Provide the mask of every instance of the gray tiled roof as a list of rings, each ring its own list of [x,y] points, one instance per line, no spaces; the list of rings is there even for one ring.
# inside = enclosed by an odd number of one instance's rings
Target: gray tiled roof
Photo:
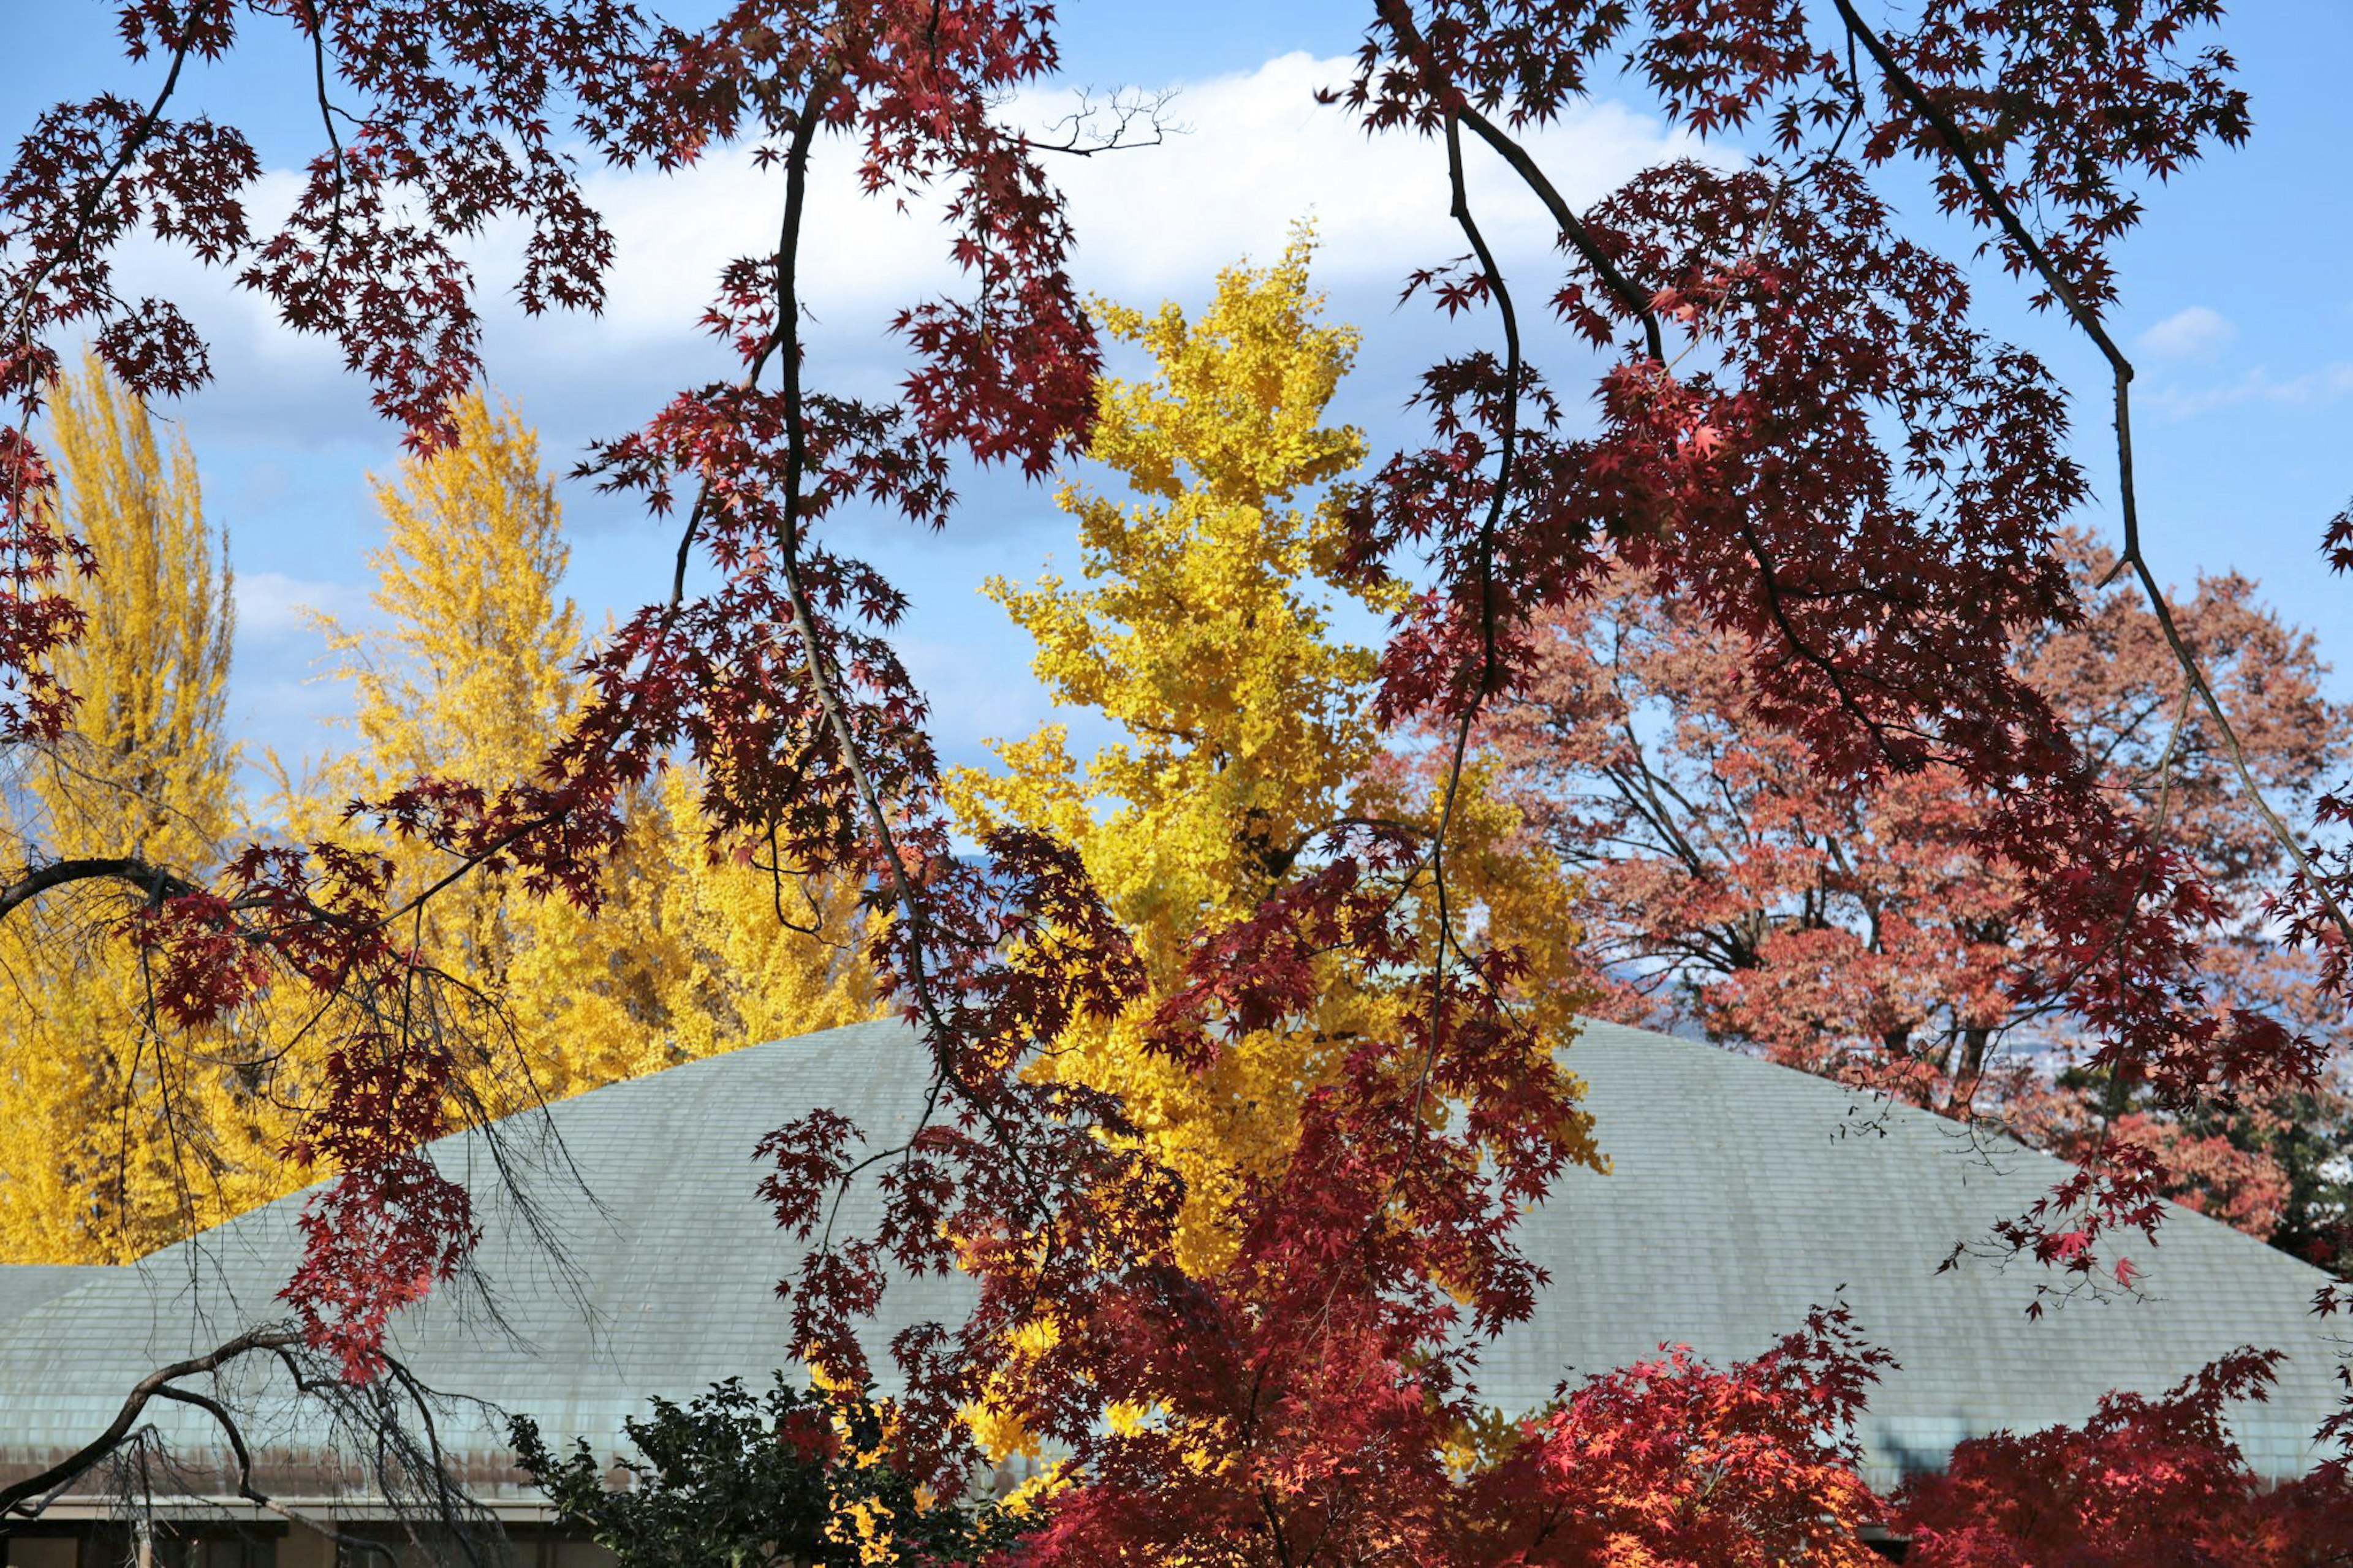
[[[1879,1478],[1936,1461],[1965,1435],[2082,1419],[2106,1387],[2156,1391],[2242,1342],[2290,1352],[2278,1396],[2238,1417],[2252,1459],[2273,1474],[2307,1466],[2309,1435],[2330,1404],[2334,1347],[2306,1312],[2321,1274],[2204,1217],[2176,1211],[2145,1264],[2147,1300],[2074,1302],[2034,1323],[2021,1315],[2038,1275],[1975,1266],[1935,1272],[1954,1244],[2021,1208],[2054,1178],[2054,1163],[2012,1148],[1988,1159],[1948,1123],[1704,1045],[1598,1023],[1570,1049],[1615,1173],[1574,1174],[1528,1223],[1526,1244],[1554,1276],[1535,1317],[1490,1351],[1479,1382],[1489,1402],[1518,1410],[1541,1403],[1562,1377],[1615,1367],[1673,1341],[1717,1360],[1754,1355],[1841,1286],[1861,1327],[1903,1362],[1878,1390],[1862,1435]],[[911,1121],[924,1064],[902,1026],[875,1023],[747,1048],[586,1094],[502,1126],[505,1160],[523,1165],[534,1209],[522,1213],[492,1175],[492,1146],[478,1132],[434,1146],[444,1171],[473,1187],[484,1210],[483,1289],[449,1291],[401,1316],[394,1335],[401,1355],[432,1385],[535,1415],[553,1436],[583,1436],[607,1454],[649,1394],[681,1399],[730,1374],[761,1384],[784,1357],[786,1313],[771,1289],[794,1258],[754,1191],[759,1135],[810,1106],[833,1106],[879,1135]],[[86,1441],[143,1373],[281,1313],[274,1299],[297,1254],[296,1197],[0,1319],[0,1469]],[[501,1432],[490,1420],[445,1417],[441,1435],[471,1453],[476,1481],[503,1490]],[[956,1316],[961,1281],[894,1283],[888,1321]],[[307,1429],[290,1414],[263,1431],[264,1463],[304,1447]],[[195,1413],[174,1408],[155,1418],[179,1442],[199,1437]],[[267,1368],[237,1373],[232,1393],[267,1404]]]
[[[23,1265],[0,1268],[0,1324],[42,1303],[112,1272],[107,1266],[56,1265]]]
[[[2158,1393],[2217,1355],[2247,1342],[2289,1353],[2272,1401],[2241,1409],[2233,1420],[2252,1464],[2270,1476],[2301,1472],[2317,1459],[2310,1436],[2335,1402],[2337,1342],[2307,1310],[2326,1275],[2206,1216],[2171,1207],[2156,1246],[2126,1249],[2145,1273],[2140,1299],[2074,1299],[2031,1322],[2023,1310],[2049,1273],[2027,1262],[2000,1268],[1974,1260],[1937,1272],[1957,1242],[1986,1238],[1993,1221],[2020,1213],[2063,1174],[2059,1162],[2006,1143],[1989,1150],[1954,1123],[1758,1060],[1646,1031],[1594,1023],[1567,1052],[1567,1064],[1588,1080],[1598,1141],[1613,1160],[1609,1176],[1573,1172],[1529,1225],[1528,1247],[1554,1273],[1534,1317],[1489,1352],[1482,1386],[1496,1404],[1525,1404],[1571,1365],[1580,1374],[1609,1369],[1680,1342],[1717,1361],[1755,1355],[1841,1287],[1860,1329],[1902,1363],[1876,1389],[1860,1434],[1877,1479],[1936,1464],[1966,1436],[2083,1421],[2105,1389]]]

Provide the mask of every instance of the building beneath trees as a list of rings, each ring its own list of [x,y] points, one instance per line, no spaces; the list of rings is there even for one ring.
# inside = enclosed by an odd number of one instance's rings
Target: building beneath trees
[[[2285,1477],[2317,1460],[2311,1436],[2336,1399],[2337,1343],[2307,1308],[2324,1275],[2211,1219],[2173,1211],[2130,1299],[2071,1298],[2030,1322],[2023,1310],[2053,1278],[2035,1266],[1946,1258],[2047,1190],[2062,1168],[2052,1160],[1799,1073],[1683,1039],[1595,1023],[1570,1050],[1613,1173],[1572,1173],[1525,1226],[1526,1247],[1553,1275],[1535,1316],[1486,1352],[1479,1383],[1486,1403],[1515,1411],[1543,1404],[1558,1385],[1682,1342],[1718,1363],[1755,1356],[1820,1304],[1842,1296],[1865,1335],[1895,1354],[1858,1433],[1875,1484],[1936,1464],[1968,1436],[2082,1421],[2109,1388],[2155,1393],[2241,1343],[2287,1352],[2273,1399],[2235,1412],[2238,1439],[2257,1471]],[[546,1507],[513,1468],[501,1410],[529,1412],[558,1448],[581,1436],[607,1457],[650,1394],[682,1401],[731,1375],[759,1388],[786,1356],[786,1310],[773,1290],[796,1258],[755,1191],[759,1136],[812,1106],[836,1107],[878,1137],[912,1124],[922,1099],[922,1058],[904,1026],[866,1024],[739,1050],[609,1087],[434,1146],[436,1162],[473,1191],[484,1229],[478,1276],[402,1314],[392,1339],[400,1362],[443,1401],[385,1386],[410,1431],[429,1424],[466,1489],[511,1531],[526,1566],[572,1568],[584,1549],[546,1533]],[[0,1268],[0,1480],[37,1473],[102,1432],[141,1378],[285,1314],[278,1296],[300,1251],[298,1194],[125,1268]],[[326,1411],[272,1358],[249,1355],[196,1387],[245,1413],[255,1480],[274,1509],[235,1499],[232,1462],[209,1414],[190,1405],[153,1404],[133,1483],[156,1498],[149,1538],[162,1568],[324,1568],[334,1550],[315,1523],[356,1535],[384,1529],[388,1496],[414,1484],[351,1407]],[[122,1562],[132,1531],[105,1486],[80,1485],[6,1541],[6,1563],[51,1568]],[[959,1314],[960,1280],[894,1281],[875,1352],[897,1321]]]

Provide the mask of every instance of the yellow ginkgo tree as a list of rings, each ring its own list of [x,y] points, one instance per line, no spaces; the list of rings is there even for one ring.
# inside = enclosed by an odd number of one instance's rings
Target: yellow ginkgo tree
[[[637,792],[597,909],[519,898],[480,877],[442,890],[410,916],[405,935],[469,997],[468,1113],[497,1114],[729,1048],[872,1016],[872,983],[860,953],[857,889],[843,879],[808,884],[706,831],[691,774],[672,770]],[[327,1173],[283,1160],[320,1069],[311,1036],[260,996],[228,1022],[186,1031],[155,1008],[137,950],[105,939],[133,911],[135,894],[98,884],[17,912],[0,934],[0,1263],[125,1261]],[[353,742],[297,780],[283,766],[259,829],[289,843],[333,842],[388,858],[401,900],[430,886],[449,868],[436,854],[346,813],[424,774],[489,781],[522,776],[571,720],[583,696],[574,668],[588,644],[561,583],[567,561],[560,506],[533,432],[515,409],[476,391],[456,405],[457,440],[372,485],[385,524],[371,618],[357,628],[322,623],[353,695]],[[49,858],[130,854],[182,874],[204,874],[240,825],[238,756],[224,725],[233,622],[226,542],[206,530],[189,447],[160,441],[149,415],[91,363],[51,404],[69,527],[91,550],[96,571],[75,584],[88,630],[58,664],[79,700],[74,730],[56,744],[25,750],[0,801],[19,836]]]
[[[438,893],[418,919],[421,946],[484,998],[474,1089],[487,1111],[504,1111],[533,1097],[556,1098],[727,1048],[871,1016],[871,983],[856,952],[854,889],[805,888],[737,847],[708,840],[689,777],[675,772],[638,790],[627,804],[627,835],[608,868],[603,902],[587,911],[562,900],[513,898],[492,879],[475,879]],[[554,484],[543,468],[536,436],[516,409],[477,389],[455,405],[456,441],[373,484],[386,536],[370,561],[377,574],[372,626],[325,627],[355,696],[352,721],[359,743],[287,794],[289,818],[304,837],[360,837],[357,826],[340,821],[344,802],[381,796],[422,775],[489,781],[524,777],[574,717],[583,695],[575,667],[589,645],[561,582],[569,559]],[[423,889],[450,868],[418,846],[380,838],[369,842],[396,860],[403,891]]]
[[[185,440],[163,440],[148,413],[91,357],[56,387],[49,409],[69,529],[89,544],[94,571],[71,585],[86,619],[83,636],[57,657],[57,674],[79,698],[71,730],[55,743],[20,747],[3,803],[16,834],[51,858],[129,855],[153,866],[205,871],[236,826],[236,757],[224,724],[234,613],[225,538],[206,527],[195,461]],[[266,1195],[248,1156],[271,1136],[276,1114],[224,1030],[213,1030],[191,1050],[158,1038],[139,958],[108,936],[133,908],[135,893],[90,889],[19,911],[0,931],[0,1259],[19,1262],[121,1262]]]
[[[952,794],[967,826],[1042,828],[1071,843],[1135,943],[1149,977],[1145,994],[1114,1019],[1082,1022],[1040,1052],[1032,1071],[1119,1094],[1154,1153],[1185,1181],[1177,1263],[1204,1279],[1224,1268],[1235,1246],[1230,1205],[1245,1181],[1280,1172],[1294,1148],[1301,1106],[1355,1039],[1398,1037],[1400,1010],[1417,1005],[1415,985],[1337,953],[1321,963],[1309,1023],[1232,1037],[1205,1069],[1149,1047],[1146,1036],[1203,934],[1240,922],[1350,821],[1429,834],[1441,809],[1412,759],[1387,751],[1373,714],[1376,656],[1335,634],[1335,616],[1379,616],[1398,607],[1388,592],[1357,592],[1342,585],[1344,480],[1366,452],[1360,433],[1324,418],[1358,342],[1354,330],[1320,321],[1303,233],[1271,268],[1226,270],[1204,314],[1098,307],[1107,333],[1151,356],[1149,377],[1102,382],[1089,458],[1135,492],[1125,503],[1070,481],[1058,500],[1078,521],[1084,584],[1049,576],[1027,588],[994,579],[986,589],[1036,641],[1035,672],[1059,703],[1099,712],[1120,734],[1082,764],[1060,724],[997,748],[1001,768],[957,773]],[[1527,1070],[1558,1073],[1552,1053],[1570,1040],[1580,1000],[1569,883],[1509,811],[1486,795],[1475,766],[1457,794],[1447,835],[1452,941],[1468,951],[1493,928],[1507,928],[1531,962],[1514,1001],[1543,1044]],[[992,1447],[1025,1447],[1024,1436],[989,1409],[969,1413]],[[1059,1332],[1039,1321],[1011,1349],[1008,1375]],[[1426,878],[1401,889],[1431,928],[1440,917]],[[1573,1147],[1594,1159],[1579,1128]]]

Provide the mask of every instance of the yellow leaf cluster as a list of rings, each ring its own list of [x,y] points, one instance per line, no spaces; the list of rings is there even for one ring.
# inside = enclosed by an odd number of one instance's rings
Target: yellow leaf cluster
[[[1035,1470],[1006,1497],[1002,1505],[1007,1511],[1019,1517],[1026,1516],[1058,1495],[1076,1485],[1081,1473],[1066,1459],[1050,1463]]]
[[[1061,725],[995,747],[1001,766],[955,774],[950,797],[972,830],[1008,824],[1047,830],[1072,843],[1145,961],[1150,994],[1117,1019],[1076,1025],[1031,1070],[1120,1093],[1158,1157],[1186,1181],[1177,1261],[1196,1275],[1213,1275],[1232,1256],[1231,1204],[1245,1179],[1277,1173],[1293,1149],[1300,1107],[1350,1039],[1397,1037],[1412,987],[1335,954],[1305,1026],[1240,1038],[1202,1075],[1144,1048],[1145,1024],[1177,981],[1196,933],[1239,921],[1322,850],[1321,831],[1350,818],[1434,826],[1438,808],[1413,767],[1388,751],[1372,713],[1377,657],[1335,634],[1341,615],[1368,622],[1400,608],[1397,591],[1342,586],[1344,477],[1365,457],[1362,435],[1324,416],[1359,342],[1352,329],[1323,321],[1308,278],[1313,238],[1303,230],[1271,268],[1228,269],[1198,321],[1170,304],[1153,314],[1102,306],[1108,333],[1150,356],[1148,377],[1103,381],[1089,458],[1134,495],[1124,502],[1071,481],[1057,500],[1078,521],[1084,584],[1049,576],[1027,588],[993,579],[985,588],[1036,641],[1035,672],[1059,703],[1097,710],[1123,733],[1081,764]],[[1555,1074],[1579,1002],[1570,882],[1473,768],[1460,789],[1447,844],[1456,937],[1472,946],[1500,931],[1530,952],[1535,976],[1517,1000],[1537,1025],[1528,1071]],[[1567,1131],[1576,1153],[1596,1160],[1580,1127]]]
[[[237,750],[225,737],[224,715],[234,611],[225,539],[206,527],[195,462],[185,440],[163,443],[147,412],[90,356],[79,374],[60,380],[50,401],[50,446],[58,460],[65,525],[90,545],[99,575],[69,584],[88,616],[84,637],[56,659],[57,673],[80,699],[72,731],[53,746],[20,746],[0,805],[15,839],[53,858],[131,856],[197,873],[212,867],[235,824]],[[238,1054],[225,1037],[167,1047],[146,1021],[144,976],[113,933],[136,895],[90,886],[18,910],[0,930],[0,1259],[25,1262],[122,1261],[258,1200],[267,1190],[249,1174],[268,1139],[272,1111],[251,1079],[222,1066]]]
[[[627,833],[593,912],[477,877],[436,895],[414,924],[426,954],[481,998],[465,1020],[477,1046],[462,1090],[473,1114],[496,1114],[745,1044],[875,1016],[854,885],[805,881],[710,837],[691,771],[666,772],[627,803]],[[317,1175],[281,1160],[318,1064],[270,1044],[280,1031],[266,999],[210,1039],[157,1034],[135,961],[111,932],[125,910],[121,894],[94,892],[20,911],[0,930],[0,1262],[123,1261],[290,1190]],[[298,782],[280,765],[265,829],[301,843],[329,838],[388,855],[402,899],[446,875],[447,858],[344,818],[344,806],[431,773],[496,786],[525,776],[574,717],[583,695],[575,668],[588,646],[561,581],[568,560],[559,504],[532,431],[514,409],[477,392],[456,405],[456,442],[371,484],[385,524],[371,624],[357,630],[322,621],[354,694],[353,744]],[[223,736],[231,624],[225,544],[204,530],[195,463],[185,446],[160,447],[146,413],[93,366],[56,397],[55,432],[74,531],[91,543],[99,574],[79,586],[90,629],[59,670],[82,700],[77,734],[28,763],[4,800],[18,837],[53,855],[134,853],[201,877],[238,828],[236,750]]]
[[[473,1089],[494,1114],[765,1039],[853,1022],[875,1014],[870,975],[857,951],[856,889],[844,882],[812,884],[711,842],[691,771],[668,771],[627,802],[627,831],[596,909],[523,898],[495,879],[474,879],[437,896],[424,916],[428,953],[499,1002],[501,1055],[486,1055]],[[585,695],[575,668],[589,646],[560,583],[568,561],[557,497],[541,464],[536,436],[515,410],[476,390],[454,406],[457,441],[431,456],[404,459],[396,479],[374,483],[386,526],[385,547],[374,554],[379,626],[362,631],[328,627],[357,696],[353,721],[362,742],[288,801],[302,834],[353,835],[336,822],[342,802],[384,793],[424,773],[470,779],[489,786],[524,777],[574,720]],[[382,842],[399,868],[401,895],[439,879],[449,865],[416,845]]]

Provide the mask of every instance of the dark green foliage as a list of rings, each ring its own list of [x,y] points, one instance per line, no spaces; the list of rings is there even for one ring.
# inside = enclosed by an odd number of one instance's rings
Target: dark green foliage
[[[652,1417],[624,1424],[639,1458],[617,1458],[614,1464],[630,1477],[627,1489],[613,1489],[585,1440],[559,1462],[529,1416],[514,1416],[510,1432],[522,1466],[555,1505],[560,1526],[586,1535],[619,1557],[621,1568],[753,1568],[859,1558],[854,1520],[862,1502],[892,1543],[887,1563],[911,1565],[973,1563],[1012,1543],[1028,1522],[992,1503],[927,1502],[907,1474],[891,1463],[891,1441],[880,1412],[862,1399],[847,1414],[847,1434],[834,1425],[835,1410],[823,1396],[793,1387],[780,1372],[767,1394],[756,1397],[732,1377],[684,1406],[656,1397]],[[841,1520],[851,1539],[828,1539],[828,1519]]]

